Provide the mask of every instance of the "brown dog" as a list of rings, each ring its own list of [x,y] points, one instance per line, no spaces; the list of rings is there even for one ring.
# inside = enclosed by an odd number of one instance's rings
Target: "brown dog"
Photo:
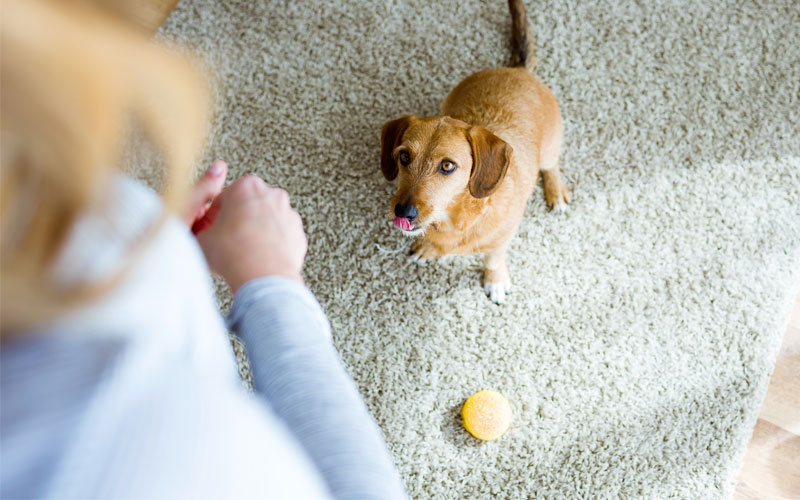
[[[558,171],[558,160],[562,134],[562,126],[558,103],[551,91],[532,74],[535,61],[533,40],[521,0],[509,0],[512,23],[514,67],[484,70],[467,77],[447,97],[442,107],[442,116],[423,117],[407,116],[386,123],[382,128],[381,147],[381,169],[388,181],[398,178],[398,189],[389,207],[395,216],[394,225],[408,236],[419,236],[412,247],[412,259],[419,262],[450,254],[484,253],[484,289],[494,303],[501,303],[510,289],[511,281],[506,262],[507,249],[519,225],[529,198],[541,172],[546,202],[551,207],[563,212],[570,197]]]

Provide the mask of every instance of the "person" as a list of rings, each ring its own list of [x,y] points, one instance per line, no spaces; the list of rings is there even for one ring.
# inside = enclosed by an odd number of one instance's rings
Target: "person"
[[[245,175],[224,188],[228,165],[217,159],[191,189],[186,175],[203,134],[204,92],[196,71],[184,58],[155,45],[85,2],[8,0],[2,4],[2,183],[2,279],[0,371],[0,498],[405,498],[404,490],[380,432],[334,349],[328,320],[301,276],[307,245],[300,216],[292,207],[287,192]],[[164,154],[166,198],[119,172],[118,148],[128,111],[132,113]],[[254,376],[254,395],[243,389],[227,334],[229,327],[247,346]],[[235,296],[225,324],[216,307],[209,268],[227,282]]]

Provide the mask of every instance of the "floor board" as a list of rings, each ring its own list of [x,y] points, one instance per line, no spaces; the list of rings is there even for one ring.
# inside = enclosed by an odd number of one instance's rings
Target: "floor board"
[[[792,313],[761,410],[739,474],[733,498],[737,500],[800,500],[800,295],[797,295]]]

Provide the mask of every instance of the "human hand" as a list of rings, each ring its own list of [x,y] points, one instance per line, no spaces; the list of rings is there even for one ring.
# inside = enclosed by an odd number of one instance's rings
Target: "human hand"
[[[205,173],[196,183],[189,192],[187,205],[181,216],[182,220],[192,229],[192,232],[196,234],[206,228],[203,224],[209,221],[202,222],[207,212],[213,201],[222,191],[227,173],[227,166],[225,162],[221,160],[215,160]]]
[[[194,224],[198,241],[212,270],[223,278],[235,293],[241,285],[254,278],[273,275],[281,275],[303,283],[301,272],[307,249],[307,241],[299,214],[291,207],[288,193],[282,189],[269,186],[257,176],[246,176],[237,180],[219,194],[202,217]]]

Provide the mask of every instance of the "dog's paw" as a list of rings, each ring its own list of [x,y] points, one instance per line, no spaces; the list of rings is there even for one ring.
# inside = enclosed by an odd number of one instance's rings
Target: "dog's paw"
[[[561,214],[565,214],[567,211],[567,204],[565,200],[564,199],[560,199],[552,206],[551,210],[555,213],[561,215]]]
[[[425,266],[430,263],[432,259],[424,258],[412,252],[412,253],[409,254],[409,260],[414,264],[421,267],[421,266]]]
[[[410,261],[418,266],[423,266],[428,264],[434,259],[438,257],[438,253],[433,246],[423,240],[417,240],[413,244],[409,253],[409,257]]]
[[[496,282],[486,282],[484,285],[484,290],[486,294],[492,302],[499,305],[503,303],[506,297],[511,291],[511,287],[510,283]]]
[[[543,172],[545,199],[548,207],[555,213],[562,214],[566,213],[567,207],[571,200],[571,194],[561,179],[560,175],[557,170],[554,171]]]

